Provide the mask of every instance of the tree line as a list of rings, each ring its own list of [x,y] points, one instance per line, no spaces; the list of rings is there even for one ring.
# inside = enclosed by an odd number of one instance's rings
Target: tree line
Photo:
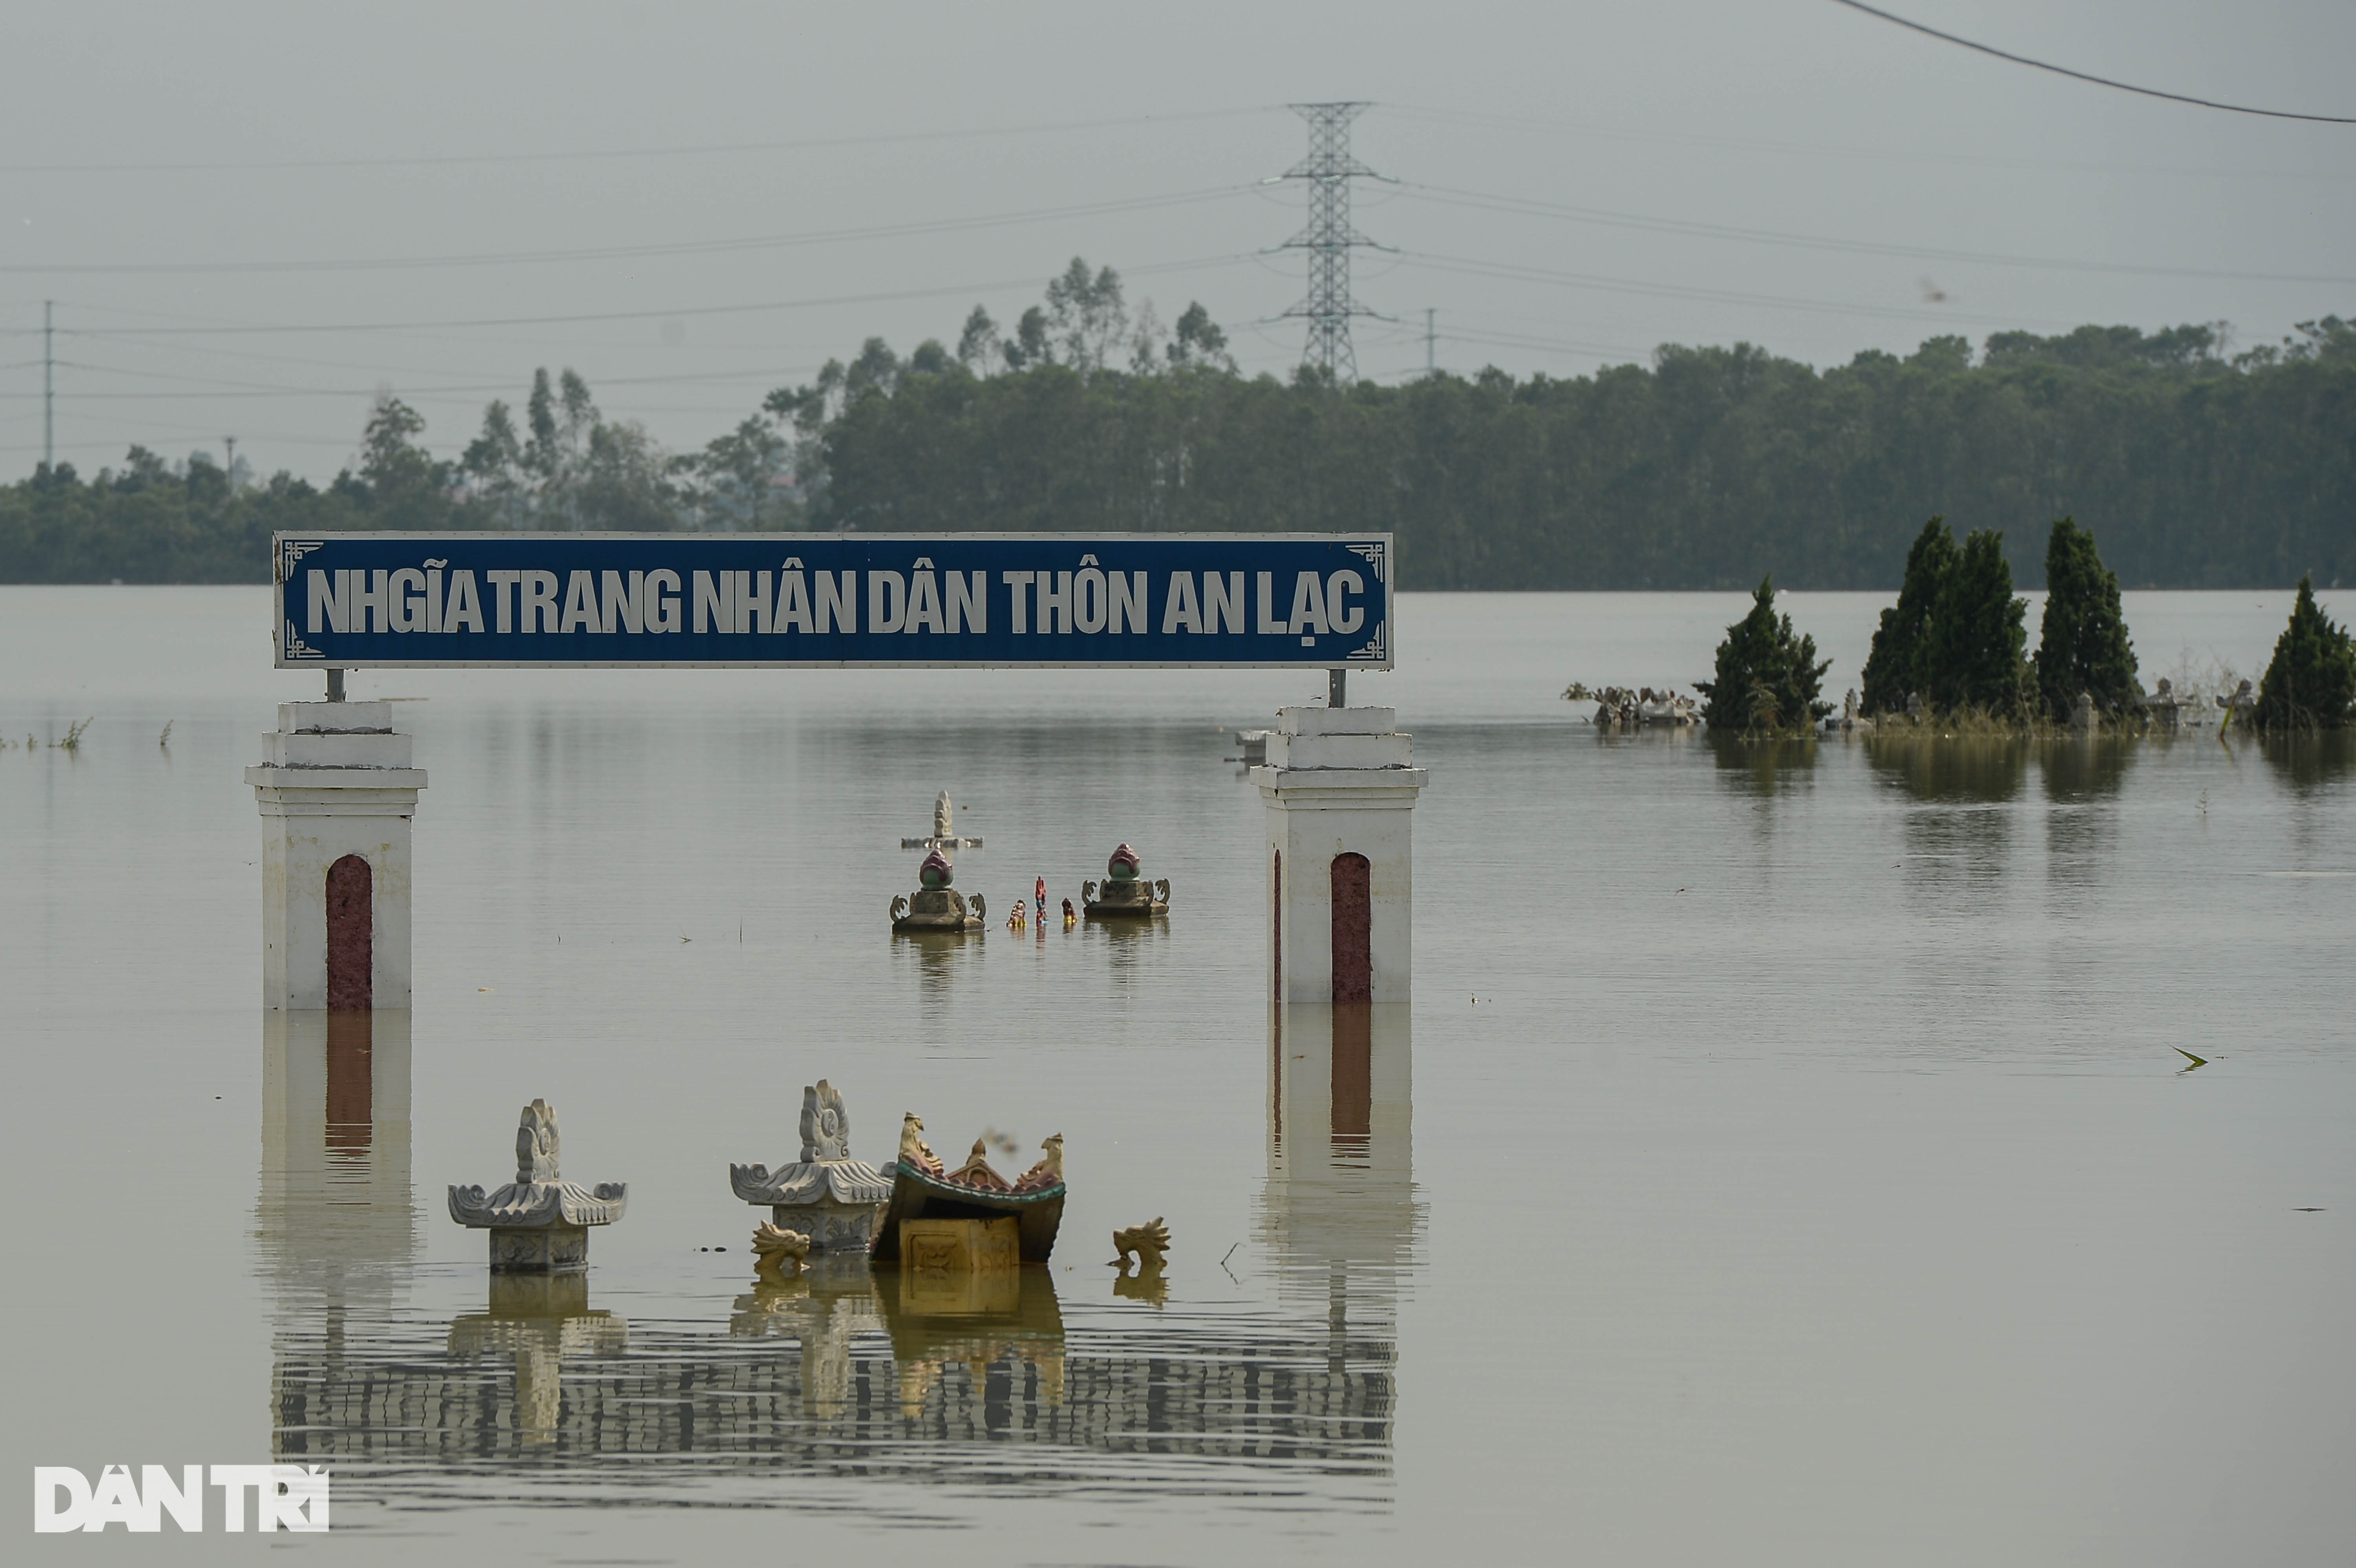
[[[0,581],[260,581],[273,528],[796,529],[1056,531],[1392,530],[1408,589],[1708,589],[1751,584],[1771,571],[1789,587],[1884,590],[1900,584],[1922,517],[1941,515],[1966,533],[2027,530],[2066,515],[2102,533],[2111,569],[2129,586],[2216,587],[2356,581],[2356,323],[2327,315],[2278,342],[2234,354],[2222,327],[2082,327],[2067,334],[1933,337],[1906,357],[1871,349],[1826,371],[1752,347],[1662,347],[1651,360],[1573,378],[1438,374],[1395,386],[1239,373],[1220,328],[1197,303],[1165,327],[1149,302],[1131,309],[1118,272],[1075,259],[1034,305],[1003,326],[977,305],[951,346],[930,338],[904,357],[878,337],[804,385],[775,389],[733,430],[693,452],[667,452],[635,422],[607,419],[578,374],[538,372],[518,409],[494,401],[470,441],[433,450],[418,413],[390,397],[373,410],[354,463],[325,486],[283,474],[237,485],[206,455],[173,464],[142,448],[88,480],[63,464],[0,490]],[[2024,586],[2043,585],[2043,560],[2008,562]]]
[[[1863,670],[1858,718],[1888,724],[2040,730],[2050,726],[2133,728],[2177,721],[2179,701],[2199,694],[2146,693],[2123,610],[2118,577],[2103,562],[2093,534],[2066,516],[2051,524],[2045,554],[2046,600],[2036,654],[2027,653],[2027,601],[2017,597],[1997,529],[1973,529],[1959,546],[1944,518],[1933,517],[1914,538],[1895,605],[1882,611]],[[1730,626],[1717,651],[1713,678],[1698,684],[1708,723],[1719,731],[1785,735],[1810,731],[1832,710],[1820,688],[1830,661],[1817,660],[1815,641],[1776,613],[1772,578],[1762,579],[1746,618]],[[2309,574],[2300,577],[2291,614],[2260,682],[2224,695],[2223,721],[2276,732],[2345,729],[2356,724],[2356,638],[2321,612]]]

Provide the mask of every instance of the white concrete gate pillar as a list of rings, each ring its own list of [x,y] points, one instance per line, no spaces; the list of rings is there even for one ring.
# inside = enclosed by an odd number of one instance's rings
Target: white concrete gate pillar
[[[1272,997],[1277,1003],[1407,1003],[1411,995],[1412,856],[1411,812],[1429,774],[1412,764],[1412,737],[1396,731],[1396,709],[1385,707],[1280,709],[1279,728],[1268,737],[1266,764],[1251,770],[1266,805],[1271,918],[1268,959]]]
[[[245,771],[263,821],[264,1002],[269,1010],[309,1010],[355,1005],[380,1010],[411,1007],[412,821],[427,773],[412,766],[412,737],[392,731],[391,705],[383,702],[297,702],[279,704],[279,730],[266,736],[267,761]],[[365,863],[365,876],[357,866],[337,867],[349,856]],[[330,966],[338,968],[332,1001]]]

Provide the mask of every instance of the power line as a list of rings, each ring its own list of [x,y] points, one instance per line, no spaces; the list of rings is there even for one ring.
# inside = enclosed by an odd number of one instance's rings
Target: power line
[[[2279,283],[2356,284],[2356,274],[2288,274],[2081,261],[1890,244],[1671,219],[1553,203],[1434,185],[1401,182],[1403,195],[1444,205],[1557,218],[1604,226],[1815,250],[2061,271]]]
[[[1938,310],[1869,305],[1669,284],[1603,275],[1571,272],[1409,251],[1400,252],[1408,264],[1440,271],[1514,281],[1552,283],[1612,292],[1776,308],[1830,315],[2003,326],[2042,325],[2062,327],[2075,324],[2014,316],[1987,316]]]
[[[1376,314],[1355,304],[1349,288],[1350,250],[1375,244],[1353,228],[1350,218],[1351,179],[1376,174],[1350,152],[1349,126],[1370,105],[1362,101],[1290,105],[1309,123],[1309,156],[1279,178],[1306,180],[1309,190],[1308,226],[1280,248],[1306,250],[1309,259],[1309,291],[1302,303],[1282,313],[1283,317],[1304,316],[1310,325],[1302,362],[1320,366],[1341,382],[1357,379],[1349,325],[1350,317]]]
[[[908,301],[1037,286],[1035,275],[1023,278],[905,290],[720,305],[697,305],[640,310],[402,322],[358,322],[274,325],[266,324],[77,329],[72,336],[93,337],[125,336],[149,337],[198,336],[448,330],[712,316]],[[1130,268],[1129,276],[1142,276],[1257,261],[1258,256],[1228,254]]]
[[[1759,153],[1895,162],[1903,164],[2006,168],[2046,172],[2084,172],[2244,180],[2261,178],[2311,179],[2342,183],[2356,179],[2356,174],[2318,169],[2265,169],[2164,165],[2092,160],[2059,160],[1880,146],[1862,147],[1698,133],[1637,130],[1592,123],[1554,121],[1517,115],[1440,109],[1386,102],[1385,110],[1410,117],[1470,126],[1708,148],[1725,148],[1746,154]]]
[[[2356,117],[2330,116],[2239,105],[2135,85],[2019,55],[1950,34],[1862,3],[1862,0],[1833,0],[1837,4],[1927,36],[1992,57],[2075,80],[2148,97],[2248,115],[2334,124],[2356,124]]]
[[[1129,212],[1203,202],[1255,191],[1255,187],[1225,187],[1157,196],[1009,213],[830,230],[712,240],[530,251],[286,261],[35,263],[0,264],[0,274],[153,274],[269,273],[412,270],[677,257],[925,235]]]
[[[68,163],[0,165],[0,174],[208,173],[422,167],[663,158],[948,141],[1099,130],[1247,116],[1272,112],[1275,105],[1257,105],[1232,109],[1003,126],[768,141],[514,154],[476,154],[395,157],[128,163]]]

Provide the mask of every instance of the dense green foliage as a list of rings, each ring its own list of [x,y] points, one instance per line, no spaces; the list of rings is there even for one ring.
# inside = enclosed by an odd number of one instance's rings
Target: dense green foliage
[[[1905,358],[1873,350],[1826,372],[1753,348],[1662,347],[1652,360],[1574,378],[1440,375],[1393,387],[1237,374],[1219,328],[1197,304],[1165,332],[1148,306],[1130,312],[1117,274],[1076,260],[1006,335],[977,307],[951,349],[929,340],[904,358],[878,338],[805,387],[779,389],[735,429],[692,453],[666,453],[636,425],[602,417],[579,376],[538,376],[520,419],[498,402],[457,458],[433,457],[414,415],[390,401],[377,412],[357,468],[321,491],[288,478],[217,496],[187,468],[82,483],[64,469],[0,490],[0,581],[260,575],[267,563],[250,533],[258,509],[305,529],[357,526],[1058,530],[1392,529],[1398,537],[1403,583],[1417,589],[1652,589],[1732,587],[1766,572],[1814,588],[1883,588],[1898,578],[1913,519],[1939,512],[1961,528],[1998,529],[2070,514],[2099,528],[2120,577],[2130,583],[2192,587],[2279,582],[2311,566],[2326,582],[2356,579],[2356,324],[2329,316],[2282,345],[2227,358],[2211,328],[2085,327],[2058,337],[1998,333],[1976,358],[1965,338],[1936,337]]]
[[[1999,530],[1974,529],[1958,550],[1943,518],[1933,517],[1912,548],[1898,605],[1883,613],[1864,668],[1866,712],[1904,710],[1916,694],[1933,709],[1953,713],[1975,711],[2007,720],[2024,716],[2034,688],[2026,657],[2025,601],[2015,596]]]
[[[1977,529],[1967,536],[1939,593],[1922,657],[1926,698],[1936,709],[1950,712],[1978,710],[2007,719],[2023,716],[2034,688],[2026,657],[2025,600],[2017,598],[1997,529]]]
[[[2116,715],[2138,704],[2142,696],[2136,663],[2122,614],[2118,580],[2101,561],[2092,535],[2067,517],[2054,522],[2049,538],[2045,572],[2048,593],[2034,666],[2036,682],[2045,709],[2056,720],[2067,719],[2082,692],[2091,694],[2099,709]]]
[[[1731,625],[1717,651],[1714,678],[1696,688],[1708,700],[1705,717],[1712,730],[1751,731],[1806,729],[1828,713],[1830,704],[1818,700],[1822,677],[1831,661],[1818,661],[1813,636],[1795,635],[1791,616],[1776,614],[1771,577],[1755,589],[1753,606],[1742,621]]]
[[[1863,711],[1869,714],[1905,709],[1910,698],[1925,685],[1922,666],[1932,613],[1942,588],[1952,572],[1956,553],[1953,539],[1943,517],[1933,516],[1923,527],[1908,551],[1898,603],[1882,613],[1861,674]]]
[[[69,465],[45,471],[0,493],[0,580],[17,581],[253,582],[268,581],[272,531],[369,527],[371,513],[341,485],[325,492],[282,474],[266,485],[231,494],[224,470],[211,461],[194,461],[177,470],[145,449],[134,447],[123,470],[105,472],[90,484],[80,481]]]
[[[2265,729],[2340,729],[2356,720],[2356,652],[2348,630],[2334,624],[2316,604],[2310,576],[2300,579],[2294,608],[2260,685],[2254,719]]]

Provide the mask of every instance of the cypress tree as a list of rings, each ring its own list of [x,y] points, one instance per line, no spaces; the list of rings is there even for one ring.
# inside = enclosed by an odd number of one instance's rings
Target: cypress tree
[[[2301,578],[2294,608],[2261,683],[2254,717],[2261,729],[2339,729],[2350,724],[2356,699],[2356,649],[2347,630],[2334,624],[2315,603],[2311,574]]]
[[[1977,708],[2002,719],[2020,716],[2030,687],[2026,658],[2025,601],[2014,597],[2009,569],[2002,552],[2000,530],[1978,529],[1967,536],[1933,605],[1923,662],[1929,701],[1953,713]]]
[[[1911,693],[1926,688],[1927,681],[1923,662],[1933,611],[1957,557],[1954,542],[1942,517],[1934,517],[1926,523],[1909,551],[1898,604],[1882,612],[1862,674],[1862,708],[1867,714],[1904,710]]]
[[[1732,625],[1717,651],[1715,679],[1696,686],[1708,701],[1705,716],[1711,729],[1730,731],[1792,730],[1809,728],[1829,711],[1830,704],[1819,700],[1821,678],[1830,661],[1817,661],[1813,636],[1796,635],[1789,614],[1776,615],[1771,575],[1755,591],[1753,607],[1743,620]]]
[[[2067,720],[2081,692],[2091,693],[2098,708],[2115,713],[2134,704],[2140,695],[2136,661],[2122,613],[2116,575],[2102,564],[2092,535],[2066,517],[2052,524],[2046,558],[2047,599],[2034,666],[2037,684],[2046,709],[2056,720]]]

